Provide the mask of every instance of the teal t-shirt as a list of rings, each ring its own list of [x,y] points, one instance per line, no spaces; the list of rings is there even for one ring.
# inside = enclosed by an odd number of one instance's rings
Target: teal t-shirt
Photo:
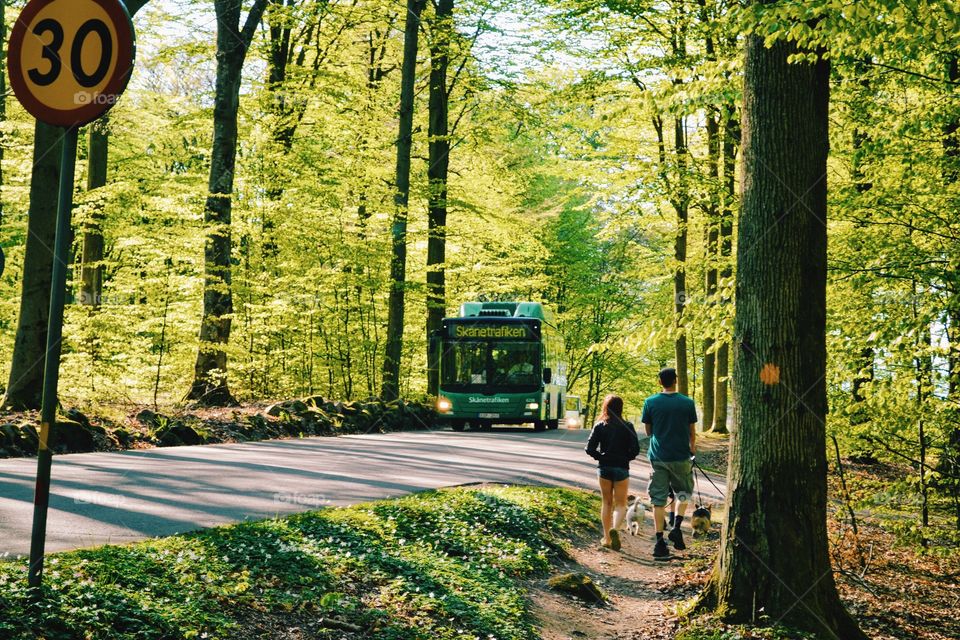
[[[690,430],[689,425],[697,422],[696,408],[692,399],[680,393],[666,393],[662,392],[647,399],[644,403],[641,422],[652,425],[652,436],[649,441],[648,456],[650,461],[673,462],[687,460],[691,457],[690,444]]]

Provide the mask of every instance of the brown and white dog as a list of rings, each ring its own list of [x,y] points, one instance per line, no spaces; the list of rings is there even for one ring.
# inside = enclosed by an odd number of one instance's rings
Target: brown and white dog
[[[691,523],[694,535],[706,535],[710,529],[711,525],[711,516],[713,504],[707,505],[700,505],[692,512]]]

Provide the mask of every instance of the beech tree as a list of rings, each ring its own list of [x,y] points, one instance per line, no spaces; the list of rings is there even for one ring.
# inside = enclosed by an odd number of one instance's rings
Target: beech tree
[[[727,104],[724,109],[725,115],[722,149],[723,181],[723,196],[719,222],[719,255],[718,259],[720,264],[718,285],[722,283],[723,287],[718,286],[719,299],[715,301],[720,305],[721,313],[726,316],[730,300],[727,294],[733,273],[732,252],[736,198],[736,161],[741,132],[734,105]],[[715,367],[715,389],[713,419],[712,426],[704,423],[704,428],[710,428],[714,433],[727,434],[730,348],[729,336],[725,335],[719,341],[716,352]]]
[[[737,427],[732,435],[725,524],[717,563],[700,605],[722,612],[729,620],[750,621],[762,614],[813,632],[824,638],[866,638],[839,601],[829,555],[827,530],[826,393],[827,170],[830,67],[825,59],[790,61],[800,51],[795,42],[780,40],[767,47],[761,35],[750,35],[746,41],[743,132],[744,176],[738,240],[734,376]]]
[[[246,55],[267,4],[267,0],[255,0],[241,28],[241,4],[232,0],[214,0],[217,19],[217,73],[214,112],[214,132],[208,195],[204,212],[204,222],[206,226],[204,299],[199,348],[196,362],[194,380],[187,398],[206,404],[221,405],[235,402],[228,388],[226,347],[229,342],[233,310],[231,275],[231,219],[237,148],[237,122],[242,71]]]
[[[428,339],[439,328],[446,313],[445,274],[446,248],[447,200],[451,145],[449,135],[449,89],[447,80],[451,43],[455,32],[453,18],[454,0],[437,0],[434,4],[434,20],[431,27],[430,55],[431,63],[429,98],[429,140],[428,177],[430,184],[428,211],[429,232],[427,254],[427,314],[426,331]],[[428,353],[428,373],[427,394],[437,394],[439,382],[439,365]]]
[[[99,309],[102,299],[104,269],[102,262],[104,258],[103,211],[103,203],[94,199],[83,225],[81,263],[80,304],[88,306],[94,311]],[[109,117],[105,116],[89,126],[88,134],[87,190],[92,192],[107,185],[108,171]]]
[[[34,152],[30,186],[30,201],[19,315],[8,384],[3,406],[19,409],[38,409],[41,403],[44,372],[53,254],[50,248],[54,246],[58,195],[59,167],[63,134],[61,129],[37,121],[34,130]]]
[[[407,0],[407,9],[405,22],[399,114],[399,130],[396,144],[395,207],[391,232],[392,245],[386,344],[383,365],[382,397],[387,400],[399,398],[400,365],[403,347],[407,258],[407,230],[410,187],[411,155],[417,58],[421,14],[427,0]]]

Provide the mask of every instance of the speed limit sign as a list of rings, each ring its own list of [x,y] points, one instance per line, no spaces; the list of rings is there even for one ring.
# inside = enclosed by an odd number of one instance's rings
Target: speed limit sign
[[[51,446],[56,434],[56,416],[65,296],[71,234],[71,220],[79,127],[97,119],[114,105],[126,87],[133,69],[135,50],[134,29],[129,15],[121,0],[30,0],[15,23],[8,46],[8,68],[13,92],[29,113],[42,122],[65,128],[61,148],[56,230],[51,271],[50,301],[40,421],[38,430],[37,471],[28,583],[32,589],[40,589],[42,578],[52,459]]]
[[[112,107],[125,89],[134,65],[135,49],[134,29],[128,12],[120,0],[31,0],[23,10],[12,31],[8,49],[8,65],[11,84],[16,96],[30,114],[45,123],[65,127],[77,127],[95,120]]]

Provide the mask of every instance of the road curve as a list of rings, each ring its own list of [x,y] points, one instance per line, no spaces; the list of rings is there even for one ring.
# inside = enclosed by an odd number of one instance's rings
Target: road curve
[[[329,506],[341,506],[441,487],[481,482],[513,483],[596,488],[595,463],[583,452],[588,430],[563,430],[535,433],[529,430],[504,428],[489,432],[465,433],[437,431],[281,440],[250,443],[164,448],[123,452],[62,455],[54,456],[46,549],[50,552],[163,536],[227,523],[265,518]],[[21,556],[29,554],[36,459],[0,459],[0,555]],[[644,458],[632,464],[633,492],[644,493],[650,466]],[[717,500],[716,490],[704,482],[703,496]],[[725,491],[722,479],[713,479]]]

